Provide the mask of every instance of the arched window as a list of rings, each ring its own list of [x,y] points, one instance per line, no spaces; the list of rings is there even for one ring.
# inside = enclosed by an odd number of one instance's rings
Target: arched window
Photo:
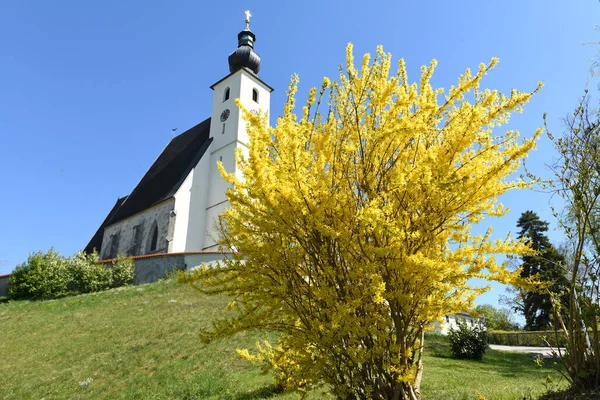
[[[142,244],[143,225],[143,221],[137,225],[136,224],[133,228],[133,241],[132,245],[131,245],[127,255],[138,256],[136,255],[141,255],[140,251]]]
[[[119,244],[120,231],[118,231],[111,235],[110,234],[110,239],[107,257],[108,259],[116,258],[118,254]]]
[[[224,102],[228,100],[230,96],[230,89],[231,88],[227,87],[224,92],[223,101]]]
[[[149,245],[149,249],[148,252],[152,252],[156,250],[157,249],[158,241],[158,227],[156,222],[155,221],[151,230]]]
[[[252,96],[252,98],[254,102],[258,103],[259,94],[258,93],[257,89],[253,89]]]

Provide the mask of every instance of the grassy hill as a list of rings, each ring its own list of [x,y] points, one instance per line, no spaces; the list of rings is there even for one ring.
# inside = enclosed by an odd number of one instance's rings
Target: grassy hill
[[[228,299],[221,297],[204,297],[188,286],[169,281],[162,281],[154,284],[116,289],[105,292],[42,302],[13,302],[0,304],[0,399],[196,399],[298,399],[298,395],[277,393],[270,376],[261,375],[259,366],[241,359],[235,352],[235,348],[253,348],[256,341],[274,336],[267,333],[246,333],[208,345],[202,345],[197,337],[199,329],[210,325],[212,319],[223,312]],[[426,342],[427,348],[423,392],[425,399],[473,399],[480,393],[488,399],[528,399],[545,392],[544,383],[548,375],[558,382],[560,376],[549,367],[539,368],[530,355],[510,354],[490,351],[482,362],[452,360],[449,356],[449,347],[444,337],[429,337]],[[311,393],[310,399],[327,398],[323,393]]]

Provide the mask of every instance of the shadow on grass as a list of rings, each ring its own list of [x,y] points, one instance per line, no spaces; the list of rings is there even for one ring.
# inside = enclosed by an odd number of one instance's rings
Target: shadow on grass
[[[542,366],[538,366],[535,361],[536,355],[529,353],[517,353],[505,352],[488,349],[485,354],[483,360],[479,361],[473,360],[457,359],[453,358],[449,341],[447,338],[436,335],[425,338],[425,355],[434,358],[448,360],[456,365],[452,368],[461,369],[469,369],[492,370],[501,375],[507,377],[511,377],[529,373],[534,369],[543,372],[547,372],[556,370],[556,364],[557,360],[551,359],[545,360]]]
[[[244,400],[263,399],[267,399],[272,397],[283,392],[283,390],[281,387],[274,385],[270,385],[260,388],[256,389],[250,392],[241,394],[235,397],[234,400]]]

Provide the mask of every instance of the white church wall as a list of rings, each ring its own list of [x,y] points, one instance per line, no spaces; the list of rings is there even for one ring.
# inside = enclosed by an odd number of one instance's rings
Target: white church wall
[[[217,162],[222,162],[226,171],[239,173],[235,164],[235,148],[240,147],[245,147],[248,138],[240,110],[235,104],[235,99],[239,98],[242,103],[250,109],[258,109],[261,99],[267,108],[270,103],[268,90],[262,88],[262,84],[256,78],[251,78],[251,74],[242,69],[229,76],[225,79],[213,86],[213,105],[210,136],[214,139],[209,149],[209,157],[202,157],[210,159],[208,168],[204,230],[204,234],[198,236],[204,236],[202,250],[215,250],[218,237],[218,230],[214,228],[219,216],[228,204],[225,191],[232,186],[223,179],[217,167]],[[221,115],[227,109],[229,114],[225,121],[221,121]],[[258,102],[253,102],[253,89],[258,95]],[[230,97],[225,101],[225,94],[228,89]]]
[[[208,193],[208,205],[211,206],[227,200],[226,195],[226,190],[230,188],[231,184],[226,181],[221,175],[217,167],[217,162],[221,161],[224,167],[227,172],[232,172],[236,170],[234,154],[237,142],[233,142],[228,145],[213,152],[210,156],[210,163],[211,171],[208,184],[210,189]]]
[[[173,231],[173,239],[169,244],[168,252],[184,252],[186,247],[189,219],[190,204],[194,170],[192,170],[185,179],[177,191],[174,196],[175,200],[174,209],[175,215],[175,223]]]
[[[270,112],[270,90],[265,87],[257,78],[245,71],[242,71],[240,83],[241,87],[245,89],[240,94],[240,101],[250,110],[266,112]],[[246,123],[241,112],[237,116],[238,120],[237,123],[239,127],[238,140],[239,141],[247,145],[249,139],[246,128]],[[258,102],[253,101],[253,90],[258,91]]]
[[[211,117],[210,135],[214,139],[211,145],[212,151],[222,148],[237,139],[238,125],[240,111],[235,104],[235,99],[240,97],[241,86],[241,79],[242,69],[223,81],[214,86],[213,101],[213,105]],[[221,115],[225,110],[229,110],[229,116],[225,121],[221,121]],[[225,90],[229,88],[230,95],[228,100],[223,101]]]
[[[263,111],[268,113],[270,109],[270,90],[254,76],[245,70],[242,69],[233,74],[223,81],[213,87],[214,92],[213,97],[213,108],[211,118],[211,137],[213,137],[213,142],[211,146],[213,152],[237,142],[236,146],[243,145],[245,146],[248,142],[248,135],[246,129],[246,123],[241,112],[235,104],[235,99],[239,98],[241,103],[249,110]],[[229,110],[229,116],[223,123],[221,120],[221,115],[225,110]],[[225,90],[230,89],[230,96],[228,100],[223,101]],[[258,94],[256,101],[254,101],[253,96],[254,90]]]
[[[185,268],[188,270],[192,270],[198,268],[202,265],[209,267],[214,267],[218,266],[219,262],[225,259],[228,259],[232,257],[232,255],[215,252],[207,252],[203,254],[185,254]]]
[[[207,196],[210,187],[209,185],[210,155],[211,148],[209,148],[193,170],[192,183],[190,189],[190,196],[189,201],[187,230],[185,242],[185,252],[196,251],[203,251],[206,229],[206,218]]]
[[[168,248],[167,238],[173,231],[173,218],[170,212],[174,210],[175,200],[172,198],[159,204],[109,226],[105,227],[103,238],[100,257],[104,259],[110,258],[111,250],[111,237],[118,235],[116,255],[142,255],[150,253],[167,252]],[[158,232],[158,238],[156,250],[150,252],[150,243],[152,231],[155,222],[157,224]],[[141,234],[137,234],[138,239],[136,242],[136,230],[141,230]],[[171,232],[169,232],[169,226],[171,223]]]
[[[218,246],[217,241],[219,237],[219,232],[215,225],[218,221],[218,216],[229,206],[229,202],[227,201],[215,205],[211,207],[206,210],[207,220],[206,231],[207,231],[205,239],[204,246],[203,250],[215,251],[218,250]]]
[[[270,95],[271,89],[253,74],[247,70],[239,69],[212,86],[213,92],[213,104],[211,118],[210,136],[213,140],[210,147],[204,157],[208,159],[207,174],[203,184],[198,186],[206,185],[204,220],[194,226],[202,227],[204,233],[195,232],[194,237],[203,238],[202,250],[217,250],[218,230],[214,227],[218,221],[218,217],[229,204],[226,197],[226,191],[232,186],[224,180],[219,171],[216,164],[221,161],[226,171],[235,172],[238,177],[242,178],[241,172],[235,166],[235,154],[236,148],[240,148],[247,154],[247,148],[248,136],[246,130],[246,123],[243,119],[241,111],[235,104],[237,98],[249,111],[263,111],[268,112],[270,108]],[[190,201],[190,210],[199,208],[200,201]],[[190,215],[190,222],[195,220]],[[188,243],[192,242],[189,237]]]

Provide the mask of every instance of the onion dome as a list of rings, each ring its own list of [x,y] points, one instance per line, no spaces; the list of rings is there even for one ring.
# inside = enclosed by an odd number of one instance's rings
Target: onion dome
[[[255,34],[250,30],[249,25],[250,12],[246,11],[246,28],[238,34],[238,48],[230,54],[228,59],[230,72],[232,73],[244,67],[248,68],[256,74],[258,74],[260,70],[260,57],[254,50],[254,44],[256,40]]]

